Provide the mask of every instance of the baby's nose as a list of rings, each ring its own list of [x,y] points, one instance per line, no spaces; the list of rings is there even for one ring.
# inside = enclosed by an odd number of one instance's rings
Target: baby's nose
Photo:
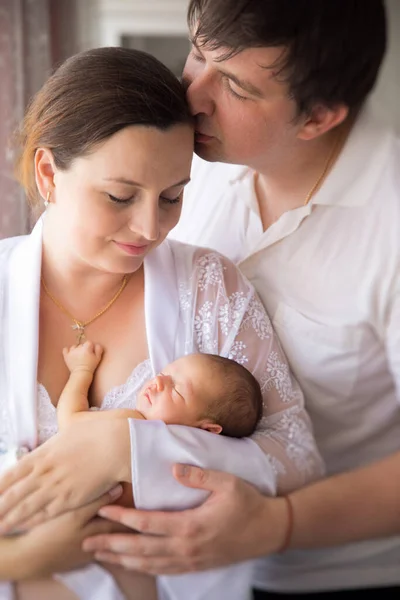
[[[162,374],[158,374],[160,375],[157,375],[155,380],[156,388],[157,392],[162,392],[164,389],[165,384],[164,380],[164,376]]]

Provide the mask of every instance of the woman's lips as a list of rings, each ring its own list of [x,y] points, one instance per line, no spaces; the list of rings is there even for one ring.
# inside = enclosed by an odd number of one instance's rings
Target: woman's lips
[[[121,249],[127,253],[127,254],[136,256],[144,254],[149,246],[149,244],[143,245],[138,245],[123,243],[115,241],[115,244]]]

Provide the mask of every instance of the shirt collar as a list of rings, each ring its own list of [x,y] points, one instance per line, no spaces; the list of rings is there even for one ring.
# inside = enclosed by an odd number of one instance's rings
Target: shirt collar
[[[323,184],[308,205],[332,205],[349,207],[362,205],[369,199],[375,188],[381,174],[386,165],[390,147],[393,140],[393,132],[375,116],[369,102],[367,102],[360,112],[338,158]],[[252,168],[242,166],[236,169],[234,176],[229,179],[229,184],[234,184],[253,174]]]
[[[393,134],[387,126],[376,118],[368,102],[358,116],[337,160],[325,181],[312,200],[310,204],[319,205],[331,205],[347,207],[360,206],[367,202],[374,192],[382,172],[386,165],[393,138]]]

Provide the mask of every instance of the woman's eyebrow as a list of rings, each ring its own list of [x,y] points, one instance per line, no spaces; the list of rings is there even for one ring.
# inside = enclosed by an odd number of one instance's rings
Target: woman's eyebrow
[[[102,179],[105,181],[111,181],[113,182],[125,184],[137,187],[143,187],[143,184],[140,183],[123,177],[107,177]],[[183,185],[187,185],[190,181],[190,177],[182,180],[169,186],[168,190],[170,188],[171,188]]]

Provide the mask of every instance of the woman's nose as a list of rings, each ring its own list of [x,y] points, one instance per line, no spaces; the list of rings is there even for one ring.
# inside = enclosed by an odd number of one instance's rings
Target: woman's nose
[[[160,217],[158,203],[158,196],[157,199],[157,207],[153,200],[144,200],[141,206],[137,206],[133,212],[129,226],[132,232],[139,234],[146,240],[150,242],[155,241],[159,238],[160,228]]]

